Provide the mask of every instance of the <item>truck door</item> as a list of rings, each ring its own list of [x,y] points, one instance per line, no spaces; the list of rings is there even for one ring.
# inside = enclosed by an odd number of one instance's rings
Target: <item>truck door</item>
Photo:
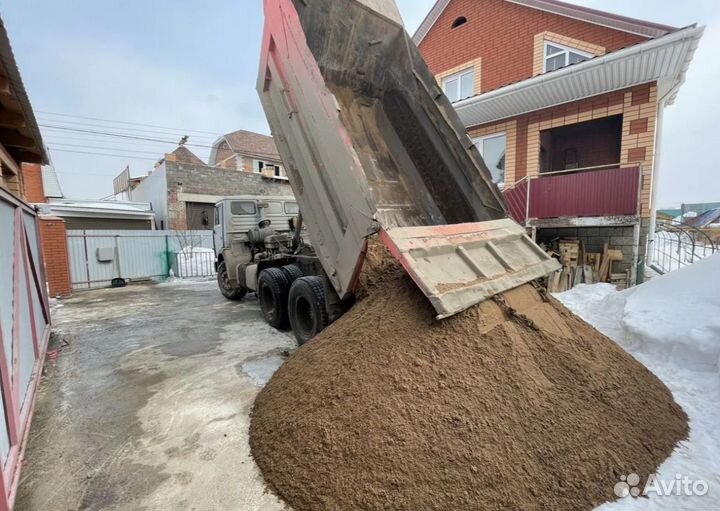
[[[215,206],[213,233],[213,240],[216,259],[225,247],[224,226],[224,218],[223,203],[220,203]]]

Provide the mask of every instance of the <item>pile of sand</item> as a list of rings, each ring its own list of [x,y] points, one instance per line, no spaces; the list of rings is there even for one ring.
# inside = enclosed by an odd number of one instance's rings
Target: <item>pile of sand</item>
[[[365,272],[366,295],[350,312],[290,358],[257,397],[251,427],[251,450],[270,488],[298,511],[332,509],[454,510],[475,509],[589,509],[616,498],[613,489],[622,474],[638,473],[645,480],[688,434],[687,418],[666,387],[652,374],[617,345],[529,284],[442,322],[434,321],[434,312],[423,295],[395,264],[380,256]]]

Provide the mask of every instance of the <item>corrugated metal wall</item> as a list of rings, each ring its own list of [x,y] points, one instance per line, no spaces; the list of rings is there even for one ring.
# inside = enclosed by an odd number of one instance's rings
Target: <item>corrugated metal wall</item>
[[[565,175],[551,176],[544,176],[532,181],[530,189],[530,218],[589,217],[623,215],[633,215],[638,213],[638,192],[640,169],[636,167],[616,169],[597,170]]]
[[[638,214],[640,208],[638,195],[641,171],[639,167],[609,169],[533,177],[530,181],[524,181],[512,188],[503,192],[509,212],[516,221],[522,224],[528,219],[543,219],[569,217],[591,217],[633,215]]]
[[[107,287],[115,277],[131,280],[168,277],[175,260],[175,254],[188,246],[207,249],[213,249],[212,231],[136,231],[68,230],[68,244],[73,290]],[[103,252],[110,253],[110,260],[100,261],[99,255]]]
[[[0,422],[0,511],[12,509],[19,480],[25,442],[29,429],[35,394],[50,333],[50,314],[35,211],[29,206],[0,188],[0,295],[0,404],[4,413],[4,420]]]

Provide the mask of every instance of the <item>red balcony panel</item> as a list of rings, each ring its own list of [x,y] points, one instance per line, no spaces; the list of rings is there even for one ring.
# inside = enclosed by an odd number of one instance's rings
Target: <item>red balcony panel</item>
[[[527,181],[523,181],[515,187],[504,192],[507,208],[512,218],[519,223],[524,224],[526,220],[527,210],[527,197],[528,183]]]
[[[638,214],[639,167],[617,169],[597,170],[566,174],[542,176],[530,182],[529,218],[589,217],[631,215]],[[512,206],[507,206],[513,211]]]

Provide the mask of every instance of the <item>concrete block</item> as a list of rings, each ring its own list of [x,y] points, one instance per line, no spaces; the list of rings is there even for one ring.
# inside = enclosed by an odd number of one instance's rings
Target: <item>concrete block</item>
[[[633,246],[633,238],[626,236],[615,236],[610,239],[610,244],[612,248],[616,247]]]

